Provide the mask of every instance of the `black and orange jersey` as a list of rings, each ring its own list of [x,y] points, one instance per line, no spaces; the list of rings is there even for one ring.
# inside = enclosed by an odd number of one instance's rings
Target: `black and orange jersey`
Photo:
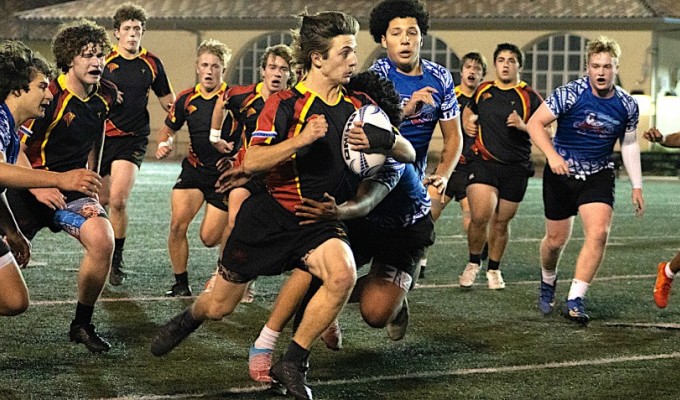
[[[138,55],[130,59],[123,57],[116,46],[106,60],[106,65],[102,77],[113,82],[123,94],[123,103],[115,104],[111,111],[107,125],[106,136],[122,136],[127,135],[148,136],[150,132],[148,107],[149,91],[153,90],[157,97],[161,97],[170,94],[172,90],[162,63],[160,59],[145,49],[141,49]]]
[[[223,95],[228,86],[223,82],[218,91],[206,98],[200,91],[200,84],[181,92],[166,117],[165,124],[174,131],[180,130],[186,121],[190,138],[189,150],[186,158],[189,163],[200,171],[208,174],[219,175],[215,163],[224,156],[214,148],[209,139],[212,114],[218,98]]]
[[[525,123],[539,107],[543,101],[540,95],[522,81],[512,88],[504,89],[499,88],[495,82],[488,81],[482,83],[477,89],[468,106],[478,117],[479,132],[472,149],[485,159],[503,163],[526,163],[530,161],[531,145],[528,133],[507,125],[507,118],[515,110]]]
[[[327,103],[306,87],[303,80],[292,89],[274,94],[269,97],[257,121],[257,126],[252,135],[250,145],[274,145],[298,135],[305,128],[308,121],[318,115],[324,115],[328,124],[328,130],[325,136],[299,151],[288,160],[268,171],[266,182],[269,193],[289,211],[294,212],[295,205],[301,204],[301,197],[313,199],[318,201],[323,200],[324,193],[329,193],[340,204],[352,198],[356,193],[359,178],[348,169],[343,159],[341,146],[342,134],[348,119],[352,113],[363,105],[373,103],[372,99],[363,93],[342,89],[333,103]]]
[[[66,75],[61,75],[50,83],[49,88],[55,98],[46,108],[44,118],[27,121],[24,125],[22,141],[28,146],[26,153],[33,167],[62,172],[87,166],[88,156],[95,143],[103,137],[105,122],[112,104],[116,101],[117,90],[114,84],[103,79],[94,88],[89,97],[83,99],[72,93],[66,88]]]
[[[234,142],[234,150],[231,154],[236,154],[236,159],[233,166],[239,166],[242,162],[253,131],[255,130],[257,119],[264,106],[265,101],[261,93],[262,86],[262,82],[244,86],[237,85],[229,87],[224,95],[226,102],[225,104],[226,112],[225,120],[222,128],[223,132],[228,133],[228,137],[227,142]]]
[[[461,155],[458,164],[466,164],[466,157],[470,157],[472,151],[471,148],[475,141],[475,137],[471,137],[463,132],[463,147]],[[464,109],[470,102],[473,98],[464,94],[461,90],[459,85],[454,88],[456,97],[461,111],[461,116]]]

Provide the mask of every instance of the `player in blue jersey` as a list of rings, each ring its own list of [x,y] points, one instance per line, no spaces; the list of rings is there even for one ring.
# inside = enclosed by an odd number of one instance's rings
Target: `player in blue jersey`
[[[528,123],[528,130],[534,143],[547,157],[543,178],[543,194],[546,222],[546,233],[541,243],[540,252],[542,274],[538,305],[543,314],[551,313],[554,303],[557,264],[564,248],[571,235],[574,216],[580,214],[585,238],[576,262],[574,278],[571,285],[564,310],[565,317],[586,326],[590,317],[585,313],[584,298],[603,258],[613,214],[615,177],[612,155],[615,143],[620,140],[623,162],[632,185],[632,201],[636,215],[642,215],[644,209],[639,146],[636,135],[639,113],[637,102],[620,87],[615,84],[621,51],[618,43],[606,37],[600,37],[587,45],[587,75],[558,88],[547,98]],[[553,140],[545,132],[544,127],[557,120],[557,130]]]
[[[43,58],[19,41],[8,40],[0,44],[0,215],[0,233],[6,240],[0,240],[0,315],[5,316],[17,315],[25,311],[29,304],[28,290],[20,270],[28,264],[31,250],[30,243],[21,232],[7,203],[4,187],[22,188],[57,187],[63,190],[76,190],[88,195],[94,195],[101,185],[97,173],[84,169],[74,170],[62,173],[29,169],[13,165],[19,156],[20,144],[18,133],[20,126],[29,119],[44,117],[46,107],[54,97],[48,88],[50,79],[54,72],[52,66]]]
[[[377,60],[370,68],[393,82],[401,97],[404,113],[404,120],[400,127],[401,134],[410,141],[416,150],[416,166],[432,198],[432,215],[435,222],[443,210],[446,187],[459,159],[463,144],[459,114],[460,110],[456,98],[453,79],[450,73],[445,67],[420,57],[420,52],[424,37],[429,29],[429,15],[423,4],[415,0],[385,0],[372,9],[369,22],[369,29],[374,41],[387,50],[387,57]],[[437,123],[439,124],[444,140],[439,162],[433,173],[426,177],[427,157],[430,142]],[[424,258],[422,266],[427,264]]]
[[[167,112],[174,101],[175,97],[161,60],[142,46],[141,42],[146,29],[147,13],[143,8],[135,4],[123,3],[116,11],[113,17],[114,35],[118,42],[106,59],[106,67],[102,77],[111,81],[117,86],[122,101],[113,106],[106,125],[106,136],[102,158],[101,174],[105,179],[100,203],[110,208],[110,220],[114,230],[115,247],[109,281],[113,285],[121,285],[127,276],[123,259],[123,250],[127,234],[128,220],[128,201],[139,169],[145,156],[150,132],[149,114],[147,110],[150,90],[156,95],[162,108]]]

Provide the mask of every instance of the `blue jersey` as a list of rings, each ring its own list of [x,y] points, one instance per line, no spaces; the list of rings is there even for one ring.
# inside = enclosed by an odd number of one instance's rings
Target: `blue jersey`
[[[428,147],[438,120],[450,120],[456,118],[460,112],[454,89],[454,83],[450,72],[442,66],[427,60],[421,59],[422,75],[411,76],[398,72],[395,64],[388,58],[381,58],[369,68],[393,82],[401,97],[402,105],[406,104],[414,92],[428,86],[434,88],[437,92],[432,94],[436,106],[424,105],[411,116],[405,118],[399,128],[402,135],[412,144],[416,151],[416,165],[419,174],[422,178],[426,167]]]
[[[569,173],[573,176],[583,178],[605,169],[614,169],[614,164],[611,158],[616,141],[622,139],[626,132],[635,131],[637,127],[639,116],[638,106],[635,100],[619,86],[615,86],[615,95],[607,99],[596,97],[592,92],[588,76],[584,77],[557,88],[546,100],[546,105],[557,118],[558,127],[553,141],[555,149],[569,163]]]
[[[15,121],[6,104],[4,103],[0,103],[0,151],[5,154],[6,163],[15,164],[17,160],[20,144],[19,138],[15,130]]]
[[[427,191],[414,165],[400,163],[388,158],[383,167],[373,176],[367,179],[379,182],[386,185],[390,192],[365,218],[381,228],[394,229],[412,225],[428,215],[431,207],[431,201]]]

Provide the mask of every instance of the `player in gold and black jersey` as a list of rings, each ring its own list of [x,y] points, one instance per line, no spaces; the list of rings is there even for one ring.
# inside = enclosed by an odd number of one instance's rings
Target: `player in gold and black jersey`
[[[222,43],[214,40],[205,40],[197,49],[196,69],[199,83],[194,87],[183,91],[172,106],[163,126],[158,135],[158,147],[155,157],[162,159],[169,155],[173,148],[174,136],[186,122],[190,137],[190,145],[187,157],[182,161],[182,170],[172,191],[171,202],[171,220],[168,247],[172,267],[176,282],[166,294],[170,296],[190,296],[191,292],[188,281],[187,265],[188,261],[188,243],[187,232],[189,225],[201,208],[206,203],[205,213],[200,230],[200,238],[206,246],[211,247],[224,243],[227,220],[227,194],[215,192],[215,184],[220,174],[216,163],[225,156],[213,147],[209,139],[212,115],[216,102],[224,95],[227,85],[223,81],[223,74],[231,56],[231,50]]]
[[[488,242],[488,262],[486,275],[489,289],[503,289],[505,285],[499,266],[509,238],[509,223],[516,213],[526,191],[528,179],[534,172],[530,157],[531,144],[525,124],[542,103],[542,98],[519,78],[523,57],[521,50],[513,44],[505,43],[498,45],[494,53],[496,80],[482,83],[477,89],[472,99],[463,112],[463,118],[466,134],[475,138],[470,157],[465,156],[469,172],[467,194],[471,215],[468,235],[469,261],[459,279],[461,287],[471,287],[481,267],[481,255],[484,245]]]
[[[81,168],[97,169],[104,136],[104,125],[110,109],[117,97],[116,86],[109,82],[101,79],[105,57],[111,46],[104,28],[88,20],[79,20],[61,28],[54,38],[52,47],[58,68],[63,72],[49,87],[54,99],[45,109],[45,118],[29,121],[25,126],[22,148],[18,162],[28,167],[60,172]],[[113,231],[105,211],[94,195],[89,196],[80,192],[62,191],[55,189],[9,190],[8,197],[19,225],[28,238],[33,238],[40,229],[47,227],[55,231],[63,229],[83,245],[84,251],[78,274],[78,300],[75,317],[71,323],[69,336],[71,341],[84,344],[92,352],[109,351],[110,345],[98,335],[91,321],[95,304],[104,286],[109,272],[114,244]]]
[[[241,299],[248,282],[260,275],[274,275],[293,268],[301,268],[322,279],[324,283],[311,301],[286,353],[271,369],[272,378],[285,386],[290,394],[298,398],[311,399],[311,391],[306,384],[304,372],[311,345],[334,320],[345,304],[356,278],[355,267],[344,224],[338,221],[323,221],[312,224],[299,224],[303,221],[295,215],[295,205],[302,205],[302,197],[320,201],[331,195],[340,203],[357,193],[350,181],[356,181],[342,159],[341,142],[344,126],[349,116],[359,107],[373,102],[366,94],[345,90],[342,85],[348,83],[357,66],[356,37],[359,26],[354,18],[340,12],[323,12],[315,15],[304,15],[294,43],[296,59],[304,62],[305,78],[293,89],[271,95],[261,113],[243,164],[246,172],[266,172],[267,192],[252,195],[244,201],[220,262],[220,275],[211,291],[202,293],[194,304],[162,326],[152,341],[151,352],[159,356],[168,353],[207,319],[221,319],[232,312]],[[358,150],[383,152],[412,162],[416,154],[408,142],[390,130],[377,129],[370,137],[359,123],[352,128],[351,144]]]
[[[134,4],[126,3],[117,9],[113,18],[114,34],[119,43],[107,57],[103,77],[113,82],[118,88],[122,100],[113,106],[106,127],[106,137],[101,170],[104,184],[101,199],[102,204],[110,207],[110,219],[114,229],[115,247],[111,273],[109,280],[112,285],[121,285],[125,278],[123,255],[123,248],[127,234],[128,218],[127,205],[136,176],[146,152],[150,130],[148,107],[149,91],[154,92],[164,110],[168,111],[175,97],[160,59],[140,45],[146,28],[147,15],[144,9]]]
[[[233,163],[230,167],[220,178],[221,187],[218,192],[229,192],[228,221],[226,236],[230,233],[242,202],[253,193],[264,190],[264,183],[260,176],[253,179],[248,175],[243,173],[242,162],[260,113],[264,106],[266,100],[273,94],[288,88],[295,82],[296,77],[291,73],[292,49],[286,45],[280,44],[266,48],[260,63],[261,82],[245,86],[231,86],[225,93],[222,99],[216,103],[211,128],[211,141],[218,150],[226,154],[237,152]],[[254,301],[253,280],[244,294],[243,302],[248,303]],[[217,271],[206,286],[208,290],[213,286]]]

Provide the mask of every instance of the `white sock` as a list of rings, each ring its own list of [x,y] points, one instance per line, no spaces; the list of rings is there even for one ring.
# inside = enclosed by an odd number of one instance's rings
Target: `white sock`
[[[569,292],[567,300],[572,300],[578,298],[584,298],[589,286],[589,283],[577,279],[573,279]]]
[[[260,334],[254,344],[254,347],[261,349],[265,349],[274,350],[275,346],[280,333],[269,328],[265,325],[261,331]]]
[[[666,268],[663,269],[663,270],[666,274],[666,278],[671,279],[675,278],[675,276],[676,272],[673,272],[671,269],[671,263],[667,262],[666,264]]]
[[[554,286],[555,284],[557,275],[556,274],[556,270],[547,270],[542,267],[541,268],[542,281],[549,285]]]

